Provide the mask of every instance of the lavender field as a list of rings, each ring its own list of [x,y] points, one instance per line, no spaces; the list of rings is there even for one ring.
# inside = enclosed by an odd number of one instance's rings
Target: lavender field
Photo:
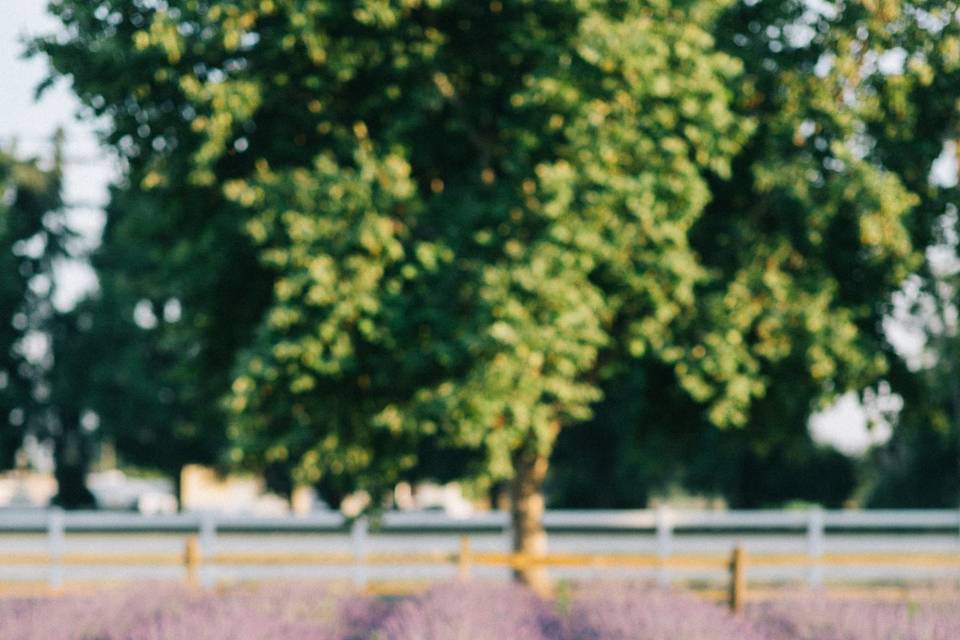
[[[560,590],[555,600],[546,601],[515,585],[476,582],[440,584],[418,595],[396,598],[364,596],[320,585],[296,584],[238,587],[203,593],[165,584],[52,598],[0,598],[0,637],[4,640],[307,640],[873,640],[952,640],[960,637],[960,612],[954,602],[885,602],[800,594],[749,606],[745,613],[735,616],[692,595],[625,584],[595,584]]]

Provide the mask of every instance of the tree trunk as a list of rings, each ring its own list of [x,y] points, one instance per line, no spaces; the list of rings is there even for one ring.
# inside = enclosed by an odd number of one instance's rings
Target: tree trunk
[[[172,474],[173,488],[173,494],[176,498],[177,510],[178,513],[182,513],[185,511],[183,501],[183,495],[182,491],[183,481],[183,470],[185,465],[181,464],[176,467],[176,471]]]
[[[55,504],[65,509],[75,509],[92,508],[96,506],[95,498],[86,486],[86,475],[89,468],[90,455],[88,438],[80,431],[79,416],[70,411],[61,415],[60,433],[56,435],[54,442],[55,477],[58,484],[58,492],[54,499]]]
[[[545,566],[527,562],[543,558],[547,551],[546,533],[543,526],[543,517],[545,504],[542,489],[548,466],[548,456],[525,447],[513,456],[514,476],[511,485],[511,520],[513,531],[513,549],[525,562],[514,569],[514,577],[542,595],[549,595],[551,586]]]

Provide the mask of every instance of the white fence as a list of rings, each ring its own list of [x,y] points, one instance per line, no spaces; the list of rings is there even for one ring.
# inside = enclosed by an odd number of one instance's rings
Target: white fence
[[[496,511],[458,520],[437,512],[387,512],[378,520],[360,519],[350,522],[334,512],[279,519],[227,516],[208,513],[159,516],[106,512],[66,512],[56,510],[0,513],[0,582],[60,585],[70,583],[144,579],[181,579],[188,573],[205,585],[234,580],[285,578],[351,580],[360,585],[373,581],[415,581],[447,578],[456,575],[465,542],[473,562],[472,575],[504,578],[518,558],[509,556],[510,536],[508,514]],[[612,577],[655,578],[661,582],[723,584],[728,578],[727,558],[735,544],[746,550],[748,577],[752,583],[897,582],[953,580],[960,578],[960,511],[675,511],[664,508],[654,511],[551,511],[545,517],[554,576],[572,578]],[[185,540],[194,540],[193,549],[184,556]]]

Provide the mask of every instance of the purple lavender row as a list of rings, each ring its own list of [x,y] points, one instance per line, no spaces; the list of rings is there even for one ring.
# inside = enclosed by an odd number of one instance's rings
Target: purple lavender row
[[[368,597],[310,584],[295,584],[232,588],[215,592],[197,592],[171,586],[159,585],[56,598],[0,599],[0,637],[4,640],[294,640],[950,640],[960,638],[960,611],[949,603],[912,604],[853,601],[811,595],[790,597],[776,602],[752,605],[740,616],[688,594],[623,583],[589,583],[573,589],[559,589],[557,598],[549,602],[518,586],[477,582],[440,584],[421,594],[399,599]]]

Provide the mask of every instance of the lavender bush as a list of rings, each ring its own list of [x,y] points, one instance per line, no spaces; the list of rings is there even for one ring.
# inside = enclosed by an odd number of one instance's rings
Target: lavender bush
[[[561,637],[561,623],[552,605],[516,584],[473,583],[450,583],[438,585],[421,595],[410,598],[400,604],[378,630],[383,640],[554,640]]]
[[[748,608],[748,615],[772,638],[786,638],[794,640],[960,640],[960,612],[955,598],[952,602],[885,602],[850,599],[820,594],[804,594],[753,605]]]
[[[669,590],[658,589],[627,583],[601,583],[585,585],[577,589],[572,595],[564,633],[565,640],[767,640],[767,636],[741,617],[735,617],[722,607],[704,601],[693,596]]]

